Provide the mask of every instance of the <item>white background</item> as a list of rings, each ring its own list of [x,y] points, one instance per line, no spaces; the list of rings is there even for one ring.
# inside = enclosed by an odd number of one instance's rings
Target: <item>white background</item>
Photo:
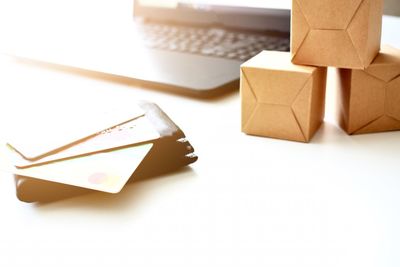
[[[353,136],[349,136],[337,127],[335,119],[335,85],[330,81],[328,89],[326,122],[310,144],[306,144],[248,136],[240,132],[240,99],[237,91],[220,98],[200,100],[143,89],[124,82],[95,79],[16,63],[3,55],[0,59],[0,130],[13,126],[12,118],[15,113],[28,112],[37,105],[58,101],[61,109],[107,106],[127,105],[138,99],[147,99],[158,103],[185,132],[199,156],[199,161],[179,172],[148,180],[135,182],[116,195],[93,194],[49,204],[35,205],[20,202],[16,199],[12,175],[0,171],[0,266],[247,266],[400,266],[400,211],[400,132]],[[130,1],[85,1],[52,1],[43,6],[44,1],[28,1],[22,6],[18,6],[19,1],[13,1],[14,13],[2,11],[2,42],[10,41],[6,37],[17,34],[19,29],[30,25],[29,20],[20,20],[33,15],[41,22],[51,24],[47,16],[57,18],[59,14],[71,14],[75,22],[80,19],[88,23],[122,14],[113,21],[125,21],[131,16]],[[400,20],[385,17],[384,42],[400,47],[399,32]],[[87,9],[94,10],[93,16],[87,16]]]

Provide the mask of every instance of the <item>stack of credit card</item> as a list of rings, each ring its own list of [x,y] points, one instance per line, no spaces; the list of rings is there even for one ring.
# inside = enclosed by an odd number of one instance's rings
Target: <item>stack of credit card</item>
[[[61,125],[42,125],[36,128],[35,133],[27,135],[23,130],[9,138],[6,149],[8,157],[13,166],[11,171],[15,174],[17,196],[21,201],[30,202],[48,202],[96,190],[109,193],[118,193],[129,180],[149,177],[171,171],[195,162],[197,158],[191,145],[187,140],[184,134],[168,116],[154,103],[141,102],[131,108],[129,112],[123,111],[109,111],[105,114],[86,115],[81,121],[79,126],[66,129]]]

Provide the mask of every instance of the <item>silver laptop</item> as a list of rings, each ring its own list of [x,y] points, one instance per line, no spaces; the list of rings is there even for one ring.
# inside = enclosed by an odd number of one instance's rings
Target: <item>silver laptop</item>
[[[221,0],[134,0],[133,20],[123,26],[99,25],[101,35],[83,30],[79,34],[76,29],[71,33],[68,28],[60,29],[59,34],[44,44],[39,42],[35,45],[33,40],[29,41],[30,49],[17,52],[18,56],[54,64],[128,78],[139,83],[165,90],[170,90],[204,96],[238,88],[239,70],[240,64],[263,50],[289,51],[290,17],[291,0],[251,0],[245,1]]]

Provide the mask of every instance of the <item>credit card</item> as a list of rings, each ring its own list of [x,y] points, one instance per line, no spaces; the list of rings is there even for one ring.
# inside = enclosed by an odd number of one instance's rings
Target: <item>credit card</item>
[[[85,110],[71,108],[70,110],[58,109],[55,107],[50,110],[41,110],[40,108],[21,114],[18,113],[14,115],[16,117],[14,125],[8,128],[6,139],[9,144],[25,158],[31,160],[36,160],[52,153],[59,149],[92,136],[106,129],[129,121],[144,115],[144,111],[137,105],[133,105],[129,107],[97,109],[99,108],[88,108]]]
[[[13,171],[14,174],[48,181],[100,191],[111,193],[118,193],[123,187],[150,150],[153,144],[151,143],[114,150],[65,160],[28,168],[24,169],[19,169],[15,168]]]
[[[16,168],[26,168],[60,160],[93,153],[110,150],[122,147],[154,140],[160,138],[160,134],[155,130],[153,126],[145,116],[136,119],[101,132],[93,137],[80,142],[74,145],[72,145],[61,151],[35,161],[32,161],[25,159],[19,154],[13,151],[10,151],[10,158]]]

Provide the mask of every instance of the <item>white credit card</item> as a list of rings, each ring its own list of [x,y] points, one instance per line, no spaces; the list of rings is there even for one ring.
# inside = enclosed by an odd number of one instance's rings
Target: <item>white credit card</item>
[[[11,170],[14,174],[38,179],[53,182],[111,193],[118,193],[123,187],[137,168],[153,146],[151,143],[130,147],[79,157],[23,169],[17,169]]]
[[[160,134],[155,129],[152,124],[145,115],[136,119],[103,131],[93,137],[66,148],[57,153],[41,158],[35,161],[26,160],[19,154],[11,150],[9,152],[12,163],[18,168],[24,168],[44,164],[51,162],[74,157],[108,150],[112,150],[120,147],[129,146],[136,144],[155,140],[160,138]]]
[[[8,127],[7,142],[24,157],[31,160],[36,160],[58,149],[89,137],[109,128],[126,122],[144,115],[144,111],[137,105],[133,104],[129,107],[113,108],[106,107],[103,109],[89,107],[84,110],[80,109],[76,109],[72,106],[67,110],[61,107],[58,111],[52,104],[52,109],[38,109],[15,115],[15,122],[12,126]]]

